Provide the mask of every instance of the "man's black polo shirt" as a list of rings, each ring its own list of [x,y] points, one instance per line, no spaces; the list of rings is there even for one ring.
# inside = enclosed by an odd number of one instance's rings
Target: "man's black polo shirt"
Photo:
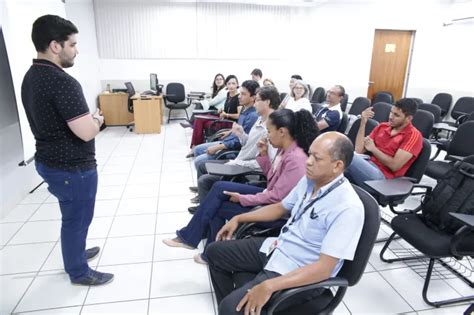
[[[35,160],[50,167],[69,171],[74,170],[86,170],[96,167],[95,152],[95,140],[85,142],[76,136],[68,127],[68,122],[89,114],[89,110],[80,83],[65,72],[59,67],[53,63],[43,59],[34,59],[33,64],[25,75],[22,85],[22,100],[31,129],[36,141],[36,149]]]

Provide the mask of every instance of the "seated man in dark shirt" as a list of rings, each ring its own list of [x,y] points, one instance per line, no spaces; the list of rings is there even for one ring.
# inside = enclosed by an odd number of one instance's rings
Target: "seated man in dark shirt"
[[[214,242],[206,250],[212,280],[221,315],[244,314],[259,314],[265,311],[265,305],[275,291],[319,282],[336,275],[342,266],[344,260],[352,260],[360,237],[364,220],[364,209],[361,201],[349,182],[343,175],[344,168],[350,164],[353,154],[353,145],[345,135],[335,132],[329,132],[318,136],[311,146],[306,164],[306,174],[282,202],[266,206],[254,211],[235,216],[218,232],[217,239],[222,241]],[[253,222],[270,222],[280,219],[289,213],[291,216],[277,238],[252,238],[240,240],[230,240],[240,223]],[[235,288],[234,273],[242,273],[248,276],[248,282],[240,287]],[[311,292],[305,299],[315,297],[323,290]],[[286,307],[293,305],[288,303]]]
[[[361,124],[357,135],[355,148],[356,154],[350,166],[345,173],[346,177],[352,182],[368,190],[370,190],[364,182],[370,180],[390,179],[396,177],[404,176],[407,171],[419,155],[423,146],[423,137],[419,131],[412,125],[412,119],[417,110],[417,103],[412,99],[405,98],[398,101],[392,107],[388,122],[381,123],[371,132],[369,136],[365,137],[365,129],[368,118],[372,118],[374,114],[371,106],[361,113]],[[367,152],[371,153],[371,156],[362,155]]]
[[[340,103],[345,93],[345,89],[340,85],[336,85],[328,90],[326,96],[326,103],[319,109],[315,115],[315,119],[319,129],[322,132],[333,131],[337,131],[338,128],[342,119],[343,114]]]

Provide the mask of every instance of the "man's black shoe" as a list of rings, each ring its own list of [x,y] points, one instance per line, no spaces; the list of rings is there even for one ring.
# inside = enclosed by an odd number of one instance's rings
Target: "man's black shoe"
[[[88,275],[81,278],[75,280],[71,280],[71,283],[75,285],[94,286],[103,285],[113,281],[114,277],[114,275],[109,273],[104,273],[95,271],[91,269],[88,274]]]
[[[197,206],[193,206],[188,208],[188,212],[191,214],[194,214],[196,212],[198,207]]]
[[[198,187],[196,186],[191,186],[190,185],[189,190],[194,193],[198,193]]]
[[[88,261],[93,259],[97,256],[100,251],[100,247],[93,247],[91,248],[86,250],[86,257]]]
[[[199,195],[196,196],[190,199],[191,203],[198,204],[200,203]]]

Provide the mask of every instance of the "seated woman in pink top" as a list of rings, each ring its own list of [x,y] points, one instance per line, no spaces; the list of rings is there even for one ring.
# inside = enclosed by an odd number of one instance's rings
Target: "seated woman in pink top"
[[[203,235],[207,235],[206,247],[214,241],[217,233],[227,220],[238,214],[252,210],[255,206],[276,203],[282,200],[295,186],[305,173],[305,163],[310,144],[318,136],[319,131],[310,112],[303,110],[296,112],[286,109],[281,109],[272,113],[267,121],[268,140],[273,147],[278,149],[277,155],[271,161],[267,153],[268,144],[265,138],[258,143],[260,154],[256,159],[266,176],[268,182],[267,189],[239,183],[224,181],[216,182],[206,197],[201,203],[188,225],[176,232],[177,238],[162,240],[166,245],[174,247],[182,247],[192,249],[196,248]],[[195,256],[195,262],[204,263],[206,259],[203,254],[199,254]]]

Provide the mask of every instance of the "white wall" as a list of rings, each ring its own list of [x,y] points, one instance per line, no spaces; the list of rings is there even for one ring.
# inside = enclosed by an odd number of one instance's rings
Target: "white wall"
[[[99,58],[98,54],[93,4],[92,0],[67,0],[65,5],[67,19],[73,22],[79,30],[78,38],[78,47],[79,53],[76,58],[74,66],[67,71],[78,80],[82,86],[90,110],[94,112],[97,107],[98,99],[97,95],[101,92],[101,88],[99,74]]]
[[[288,78],[291,74],[298,73],[313,86],[329,87],[334,84],[341,84],[345,86],[351,100],[358,96],[366,96],[369,78],[373,39],[375,29],[415,30],[416,34],[411,70],[406,93],[407,96],[419,97],[428,102],[439,91],[452,93],[455,98],[466,95],[472,95],[474,86],[472,70],[474,50],[471,38],[473,38],[473,21],[442,28],[442,23],[448,19],[459,17],[459,14],[469,15],[469,10],[459,8],[472,6],[472,2],[460,1],[405,1],[369,1],[357,2],[339,1],[329,2],[319,7],[305,8],[310,16],[303,26],[288,25],[293,31],[307,34],[307,39],[303,41],[281,38],[278,42],[266,40],[265,33],[272,31],[272,25],[262,25],[256,29],[254,36],[262,39],[260,45],[270,45],[277,50],[283,45],[291,46],[293,52],[290,57],[283,56],[280,60],[266,60],[248,59],[242,60],[217,58],[203,59],[198,58],[182,59],[100,59],[100,77],[103,89],[108,82],[114,87],[123,88],[123,82],[129,80],[137,85],[137,90],[148,89],[148,74],[156,71],[161,82],[179,81],[184,83],[188,90],[207,90],[215,73],[236,74],[241,81],[250,77],[249,73],[255,67],[262,68],[265,77],[271,77],[282,91],[287,91]],[[245,33],[240,33],[237,28],[230,36],[234,36],[237,49],[259,49],[259,45],[252,47],[246,47]],[[179,20],[186,28],[185,21]]]

